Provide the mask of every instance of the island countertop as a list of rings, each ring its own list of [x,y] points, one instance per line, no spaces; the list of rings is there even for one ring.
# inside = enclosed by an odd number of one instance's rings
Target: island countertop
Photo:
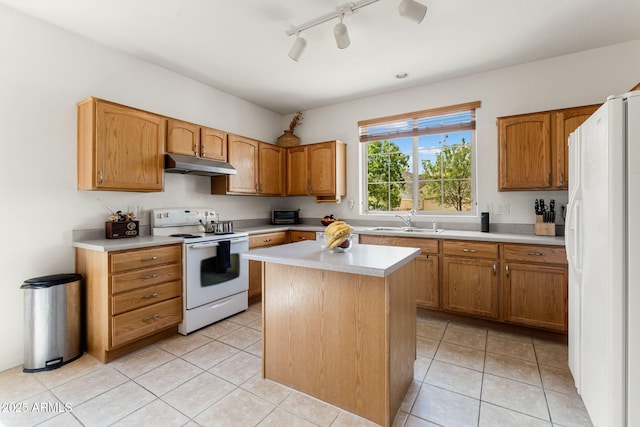
[[[386,277],[419,255],[420,249],[416,248],[381,246],[376,245],[354,244],[349,251],[342,253],[335,253],[322,248],[319,241],[304,241],[290,244],[251,250],[247,253],[242,254],[246,259],[302,267],[380,277]]]

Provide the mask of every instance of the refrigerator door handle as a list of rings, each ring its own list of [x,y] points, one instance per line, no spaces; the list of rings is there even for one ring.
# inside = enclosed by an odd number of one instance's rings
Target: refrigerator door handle
[[[567,236],[566,243],[568,257],[567,255],[568,262],[571,268],[580,274],[582,271],[582,227],[581,220],[582,216],[581,207],[581,200],[579,199],[569,202],[567,216],[567,228],[566,232]]]

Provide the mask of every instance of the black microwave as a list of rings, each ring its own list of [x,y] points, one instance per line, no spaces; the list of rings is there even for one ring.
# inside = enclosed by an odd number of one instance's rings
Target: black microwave
[[[271,220],[272,224],[299,224],[300,222],[299,214],[299,210],[286,210],[283,209],[279,210],[272,210],[272,216]]]

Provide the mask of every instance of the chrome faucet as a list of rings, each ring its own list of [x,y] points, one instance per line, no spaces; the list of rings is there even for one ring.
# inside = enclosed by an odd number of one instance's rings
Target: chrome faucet
[[[412,216],[416,213],[415,209],[411,209],[406,217],[396,214],[395,216],[401,219],[407,228],[408,227],[413,227],[413,220]]]

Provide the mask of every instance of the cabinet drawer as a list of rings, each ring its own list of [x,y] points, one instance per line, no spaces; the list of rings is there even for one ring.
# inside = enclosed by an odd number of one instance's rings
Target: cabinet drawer
[[[565,248],[561,246],[554,247],[554,246],[520,245],[505,244],[504,247],[504,259],[507,261],[513,261],[537,263],[560,264],[565,265],[567,264],[567,260]]]
[[[182,292],[182,281],[173,281],[175,282],[166,283],[139,289],[112,297],[112,314],[115,315],[150,305],[173,298],[181,296]]]
[[[111,336],[113,348],[123,344],[133,341],[167,328],[179,324],[182,320],[182,298],[179,297],[112,317],[112,332]]]
[[[443,243],[443,254],[450,256],[457,256],[481,258],[498,258],[498,244],[494,243],[475,242],[467,241],[457,241],[445,240]]]
[[[115,273],[136,269],[150,267],[158,265],[181,262],[182,254],[182,245],[173,245],[169,246],[158,246],[150,248],[132,250],[117,252],[110,255],[110,272]]]
[[[283,244],[288,243],[287,238],[287,231],[279,232],[260,234],[261,235],[250,236],[249,241],[249,247],[250,249],[254,248],[271,246]]]
[[[427,253],[438,254],[438,240],[436,239],[415,238],[407,237],[385,236],[367,235],[361,234],[358,241],[362,244],[369,244],[391,246],[396,246],[420,248],[422,253]]]
[[[290,231],[289,234],[289,240],[290,242],[294,242],[308,240],[316,240],[316,232],[310,231]]]
[[[111,279],[112,293],[115,294],[162,283],[167,282],[180,280],[182,276],[182,264],[173,264],[171,265],[138,270],[112,275]]]

